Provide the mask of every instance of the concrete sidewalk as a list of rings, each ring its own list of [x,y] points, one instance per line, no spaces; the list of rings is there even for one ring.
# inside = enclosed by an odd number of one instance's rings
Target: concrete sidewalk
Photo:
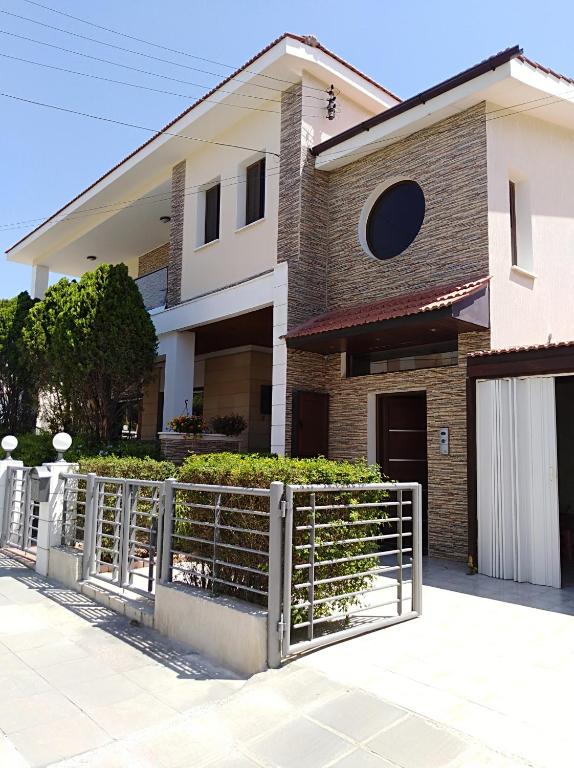
[[[480,766],[503,768],[526,764],[509,759],[476,741],[416,713],[416,707],[400,707],[381,690],[369,692],[363,681],[344,680],[344,669],[331,669],[327,650],[245,681],[168,642],[153,631],[136,626],[81,595],[45,581],[7,555],[0,555],[0,732],[0,767],[11,768],[53,765],[110,768],[163,768],[217,766],[232,768],[274,767],[281,768],[382,768],[395,765],[404,768],[472,768]],[[361,647],[353,640],[344,645],[350,655]],[[394,633],[394,641],[400,643],[400,634]]]

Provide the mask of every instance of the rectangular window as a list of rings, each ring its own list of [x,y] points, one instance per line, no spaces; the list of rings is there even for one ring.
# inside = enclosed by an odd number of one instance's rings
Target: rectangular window
[[[246,214],[245,223],[246,225],[263,218],[265,211],[265,158],[264,158],[250,165],[246,169]]]
[[[205,233],[204,242],[208,243],[219,238],[220,214],[220,184],[218,183],[205,191]]]
[[[518,266],[518,251],[517,232],[516,209],[516,187],[515,182],[509,180],[509,199],[510,221],[511,243],[511,262],[513,266]]]
[[[458,339],[447,340],[447,341],[413,347],[405,347],[361,354],[349,354],[347,361],[347,377],[352,377],[430,368],[436,368],[446,366],[453,366],[458,364]]]

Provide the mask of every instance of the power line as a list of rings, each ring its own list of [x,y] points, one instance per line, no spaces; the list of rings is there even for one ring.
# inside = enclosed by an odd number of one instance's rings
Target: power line
[[[10,94],[4,92],[0,92],[0,97],[8,98],[17,101],[43,107],[52,109],[63,112],[93,119],[108,123],[120,125],[141,130],[152,133],[156,135],[166,135],[197,142],[254,152],[267,155],[267,154],[279,157],[279,154],[271,151],[222,142],[211,139],[202,138],[171,132],[165,129],[157,129],[126,122],[102,116],[71,109]]]
[[[179,62],[121,46],[84,35],[79,33],[42,22],[38,20],[8,11],[4,9],[0,9],[0,13],[21,20],[55,31],[110,48],[174,66],[179,67],[215,77],[220,78],[221,74],[189,65]],[[284,89],[268,85],[263,85],[243,80],[237,79],[237,81],[247,85],[277,92],[282,92]],[[323,99],[319,96],[311,96],[308,98]]]
[[[44,68],[110,83],[153,92],[193,100],[197,100],[196,96],[155,88],[141,84],[133,83],[88,73],[78,71],[24,58],[3,53],[0,52],[0,57],[37,66]],[[281,114],[280,110],[272,109],[266,109],[237,104],[233,104],[218,100],[208,98],[203,100],[205,103],[218,104],[229,107],[276,114]],[[320,114],[309,114],[303,115],[309,117],[320,117]]]
[[[152,41],[146,40],[112,28],[97,24],[80,17],[73,15],[35,1],[36,0],[23,0],[29,4],[71,19],[101,30],[147,45],[163,50],[190,58],[230,69],[236,71],[240,69],[245,72],[264,78],[293,85],[298,83],[289,80],[266,74],[255,72],[251,70],[220,62],[216,60],[198,56],[182,50],[172,48]],[[312,90],[322,91],[323,90],[312,86],[303,86]]]
[[[0,225],[0,233],[25,228],[37,222],[53,223],[109,213],[117,213],[144,205],[149,205],[161,202],[171,202],[171,193],[156,193],[126,201],[119,201],[102,206],[98,206],[88,209],[63,215],[56,215],[52,217],[40,217],[10,224]],[[246,182],[246,178],[244,174],[221,179],[221,181],[239,179],[229,184],[222,184],[222,189],[233,187]],[[201,184],[185,188],[184,197],[192,196],[203,192],[205,185]],[[266,180],[276,177],[280,173],[279,169],[275,169],[266,175]]]
[[[85,58],[91,60],[96,61],[158,78],[203,89],[208,88],[208,86],[190,81],[146,70],[136,67],[71,49],[51,43],[15,33],[4,29],[0,29],[0,34],[29,42]],[[249,94],[242,94],[219,87],[213,90],[232,95],[238,98],[247,98],[259,101],[281,104],[281,100]]]

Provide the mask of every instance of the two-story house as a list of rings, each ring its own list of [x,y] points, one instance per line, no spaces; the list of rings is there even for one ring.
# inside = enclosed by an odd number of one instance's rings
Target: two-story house
[[[424,538],[429,554],[466,560],[475,512],[469,516],[469,485],[474,488],[474,398],[468,392],[467,353],[574,339],[570,298],[574,290],[574,197],[568,192],[574,166],[574,82],[526,59],[518,48],[509,49],[403,102],[311,39],[285,34],[9,251],[9,258],[33,265],[35,295],[42,295],[49,271],[78,275],[99,262],[127,262],[153,314],[161,346],[156,377],[145,393],[141,434],[150,437],[195,399],[207,417],[238,411],[249,423],[241,445],[245,449],[379,461],[389,478],[421,481],[425,491]],[[335,117],[329,112],[327,91],[332,84],[337,95]],[[492,531],[483,542],[485,550],[499,546]]]

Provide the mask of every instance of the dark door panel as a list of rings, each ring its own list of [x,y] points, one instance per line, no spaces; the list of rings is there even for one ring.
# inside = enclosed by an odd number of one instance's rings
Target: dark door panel
[[[328,456],[329,414],[329,395],[325,393],[304,391],[294,391],[293,395],[292,424],[292,456],[302,458],[310,458],[318,456]]]
[[[427,496],[428,478],[426,393],[405,393],[394,395],[382,395],[378,397],[377,450],[377,460],[386,476],[390,479],[402,482],[418,482],[422,485],[423,553],[427,554]]]

